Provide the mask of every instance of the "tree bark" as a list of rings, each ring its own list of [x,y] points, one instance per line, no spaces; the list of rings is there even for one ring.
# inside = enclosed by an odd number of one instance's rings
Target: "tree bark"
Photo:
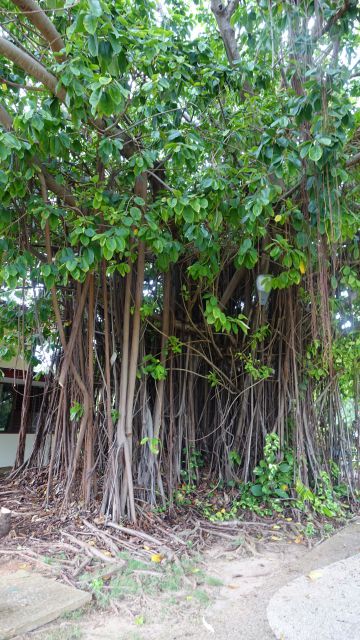
[[[45,86],[57,97],[63,102],[65,101],[66,93],[64,88],[58,88],[58,79],[44,68],[42,64],[37,61],[18,47],[6,39],[1,37],[0,40],[0,54],[14,63]]]
[[[39,31],[48,43],[49,43],[52,50],[57,53],[66,47],[59,33],[49,18],[34,0],[12,0],[12,1]],[[58,56],[58,59],[63,59],[63,56]]]

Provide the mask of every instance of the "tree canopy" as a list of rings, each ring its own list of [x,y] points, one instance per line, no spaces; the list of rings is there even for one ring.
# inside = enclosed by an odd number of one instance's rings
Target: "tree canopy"
[[[351,493],[355,486],[352,463],[358,456],[357,396],[359,391],[359,171],[360,167],[358,33],[359,10],[355,0],[298,1],[178,0],[162,1],[96,0],[2,0],[0,36],[0,150],[1,354],[6,357],[21,347],[35,365],[45,344],[50,346],[52,365],[38,423],[35,447],[26,465],[21,437],[16,465],[22,469],[41,463],[46,437],[52,432],[53,444],[48,471],[48,498],[56,483],[62,483],[66,502],[75,491],[88,503],[100,495],[103,510],[118,518],[125,514],[136,520],[136,499],[153,504],[170,499],[183,479],[197,474],[199,455],[213,478],[248,481],[261,456],[266,434],[276,432],[281,451],[292,451],[295,473],[304,485],[311,485],[334,460],[339,466]],[[346,420],[344,400],[353,401]]]

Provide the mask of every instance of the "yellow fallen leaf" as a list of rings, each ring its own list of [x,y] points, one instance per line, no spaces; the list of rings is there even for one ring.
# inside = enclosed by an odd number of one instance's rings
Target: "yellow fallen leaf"
[[[151,561],[155,563],[161,563],[161,560],[162,562],[164,556],[162,554],[156,553],[151,555]]]
[[[275,216],[275,221],[277,222],[281,221],[282,217],[282,216],[278,214],[278,215]]]
[[[322,577],[323,573],[322,571],[318,570],[313,570],[308,573],[307,576],[310,580],[315,581]]]
[[[20,564],[19,567],[21,569],[26,569],[30,567],[30,564],[28,563],[22,563],[24,564]]]
[[[304,275],[306,271],[306,269],[305,265],[303,261],[300,261],[299,268],[301,274]]]
[[[297,536],[294,540],[295,544],[301,544],[303,541],[303,537],[301,535]]]
[[[293,520],[293,518],[289,517],[288,517],[284,519],[288,522],[294,521]]]
[[[149,546],[145,545],[143,546],[144,550],[150,551],[151,548]]]
[[[281,527],[280,526],[275,524],[275,525],[272,526],[272,529],[275,530],[279,530]]]
[[[282,538],[278,536],[271,536],[271,540],[275,541],[279,541],[283,539]]]
[[[112,556],[111,552],[109,552],[109,551],[105,549],[101,549],[102,554],[108,557]]]

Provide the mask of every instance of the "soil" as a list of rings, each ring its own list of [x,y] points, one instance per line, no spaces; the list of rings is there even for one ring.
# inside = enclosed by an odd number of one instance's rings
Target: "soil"
[[[212,576],[212,586],[206,588],[210,600],[206,603],[197,600],[196,590],[167,594],[144,594],[136,600],[128,599],[102,612],[92,606],[71,619],[59,621],[41,630],[22,636],[21,640],[188,640],[207,640],[212,637],[222,640],[275,640],[268,622],[266,610],[270,599],[279,588],[300,575],[354,555],[360,552],[360,519],[357,519],[334,535],[309,550],[306,545],[277,539],[275,534],[273,542],[260,549],[254,546],[253,557],[242,558],[240,550],[228,549],[225,545],[212,547],[199,560],[197,565],[208,576]],[[221,586],[215,585],[221,581]]]

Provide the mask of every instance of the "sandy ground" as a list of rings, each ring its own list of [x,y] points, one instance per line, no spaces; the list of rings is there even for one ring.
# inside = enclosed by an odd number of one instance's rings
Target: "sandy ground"
[[[207,606],[195,607],[192,601],[181,600],[181,604],[177,605],[176,600],[171,604],[161,596],[150,605],[146,597],[135,617],[133,611],[126,615],[126,607],[118,613],[91,611],[78,620],[60,622],[41,632],[33,632],[20,640],[34,640],[206,640],[213,637],[219,640],[274,640],[275,636],[270,627],[267,615],[267,608],[271,599],[281,587],[301,576],[337,561],[356,555],[360,552],[360,519],[309,551],[304,545],[276,543],[250,558],[242,558],[234,551],[227,551],[222,547],[214,547],[205,554],[203,565],[207,574],[221,580],[222,586],[213,589],[211,602]]]

